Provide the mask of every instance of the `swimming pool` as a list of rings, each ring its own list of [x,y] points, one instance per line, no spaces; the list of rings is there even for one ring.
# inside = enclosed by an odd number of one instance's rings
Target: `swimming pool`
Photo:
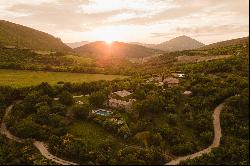
[[[109,111],[102,109],[98,109],[100,110],[95,110],[93,113],[103,116],[107,116],[111,114],[111,111]]]

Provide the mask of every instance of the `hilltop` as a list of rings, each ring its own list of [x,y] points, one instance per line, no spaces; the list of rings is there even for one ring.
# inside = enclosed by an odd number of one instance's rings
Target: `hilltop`
[[[78,47],[91,43],[88,41],[83,41],[79,42],[67,43],[65,44],[67,45],[73,49]]]
[[[176,51],[189,50],[198,48],[204,46],[204,44],[198,41],[187,36],[183,35],[162,43],[156,45],[154,48],[162,50],[171,52]]]
[[[72,49],[62,42],[60,38],[57,38],[51,35],[28,27],[3,20],[0,20],[0,44],[2,45],[11,46],[15,46],[21,48],[29,48],[34,50],[51,51],[61,51],[65,52],[70,51]]]
[[[188,50],[200,48],[201,47],[206,45],[198,41],[187,36],[183,35],[172,39],[168,41],[163,42],[159,44],[147,44],[135,42],[133,43],[137,44],[150,48],[158,49],[161,50],[169,52],[180,51],[184,50]]]
[[[93,42],[80,47],[74,49],[75,52],[83,56],[88,56],[94,58],[102,57],[106,57],[111,58],[111,57],[116,58],[137,58],[148,57],[157,54],[162,53],[162,51],[157,50],[138,45],[134,44],[130,44],[121,42],[114,42],[110,44],[108,44],[102,41],[96,41],[98,42]]]

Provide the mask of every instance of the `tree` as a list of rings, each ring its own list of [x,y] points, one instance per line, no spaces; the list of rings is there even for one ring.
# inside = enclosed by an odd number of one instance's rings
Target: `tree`
[[[24,109],[26,113],[30,113],[34,111],[34,107],[36,103],[37,103],[40,96],[39,92],[37,91],[31,91],[31,92],[27,94],[28,95],[24,98],[23,102],[25,107],[25,109]]]
[[[41,94],[47,95],[51,97],[54,95],[54,91],[52,87],[46,82],[42,82],[41,84],[37,86],[37,90],[39,90]]]
[[[19,136],[25,138],[41,138],[43,135],[40,130],[41,128],[42,127],[37,124],[32,120],[31,116],[30,116],[26,118],[21,120],[21,121],[14,126],[15,133]]]
[[[166,104],[163,96],[162,96],[158,94],[152,93],[154,94],[149,94],[149,95],[145,97],[147,98],[141,101],[137,101],[133,106],[133,109],[139,111],[140,116],[142,116],[146,113],[144,112],[155,113],[156,113],[161,111],[165,109],[164,108]]]
[[[46,106],[47,105],[43,105],[37,108],[37,113],[35,115],[35,119],[37,123],[42,124],[47,124],[49,123],[48,118],[49,113],[50,115],[50,109],[48,105]]]
[[[80,105],[74,105],[71,109],[69,113],[69,116],[74,119],[80,120],[82,119],[86,119],[88,117],[90,108],[88,104],[84,103],[86,104]]]
[[[126,165],[142,165],[140,164],[147,165],[155,165],[159,164],[159,165],[163,164],[165,159],[164,159],[163,155],[156,150],[157,149],[147,148],[143,148],[135,146],[127,146],[118,151],[118,160],[119,164]]]
[[[145,98],[146,94],[144,90],[140,88],[137,88],[135,92],[135,97],[140,100],[141,100]]]
[[[98,107],[102,106],[107,97],[108,96],[104,96],[106,95],[101,91],[96,91],[98,92],[94,92],[90,94],[89,99],[90,104],[91,104]]]
[[[62,104],[67,105],[72,105],[73,103],[73,97],[71,93],[67,91],[64,91],[60,94],[59,99],[59,100]]]
[[[66,113],[66,106],[63,105],[59,103],[52,105],[51,112],[64,116]]]

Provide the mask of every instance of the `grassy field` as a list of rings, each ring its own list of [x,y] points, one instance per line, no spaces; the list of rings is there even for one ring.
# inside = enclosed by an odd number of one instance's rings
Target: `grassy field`
[[[126,78],[126,76],[114,75],[94,74],[73,73],[61,72],[55,72],[35,71],[18,70],[0,69],[0,70],[0,85],[7,85],[15,87],[22,87],[27,86],[36,85],[42,82],[47,82],[51,84],[57,84],[58,81],[71,82],[88,82],[102,80],[109,80]]]
[[[99,125],[93,122],[87,121],[78,121],[69,126],[69,133],[73,135],[78,139],[82,139],[87,141],[91,144],[93,148],[98,148],[98,144],[99,145],[106,140],[109,140],[113,142],[116,142],[117,146],[123,142],[119,139],[114,137],[113,135],[106,131]]]

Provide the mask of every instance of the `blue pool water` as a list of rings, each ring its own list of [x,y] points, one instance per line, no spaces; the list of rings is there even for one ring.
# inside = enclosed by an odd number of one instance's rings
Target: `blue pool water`
[[[99,111],[95,113],[99,115],[106,116],[110,114],[111,113],[104,111]]]

